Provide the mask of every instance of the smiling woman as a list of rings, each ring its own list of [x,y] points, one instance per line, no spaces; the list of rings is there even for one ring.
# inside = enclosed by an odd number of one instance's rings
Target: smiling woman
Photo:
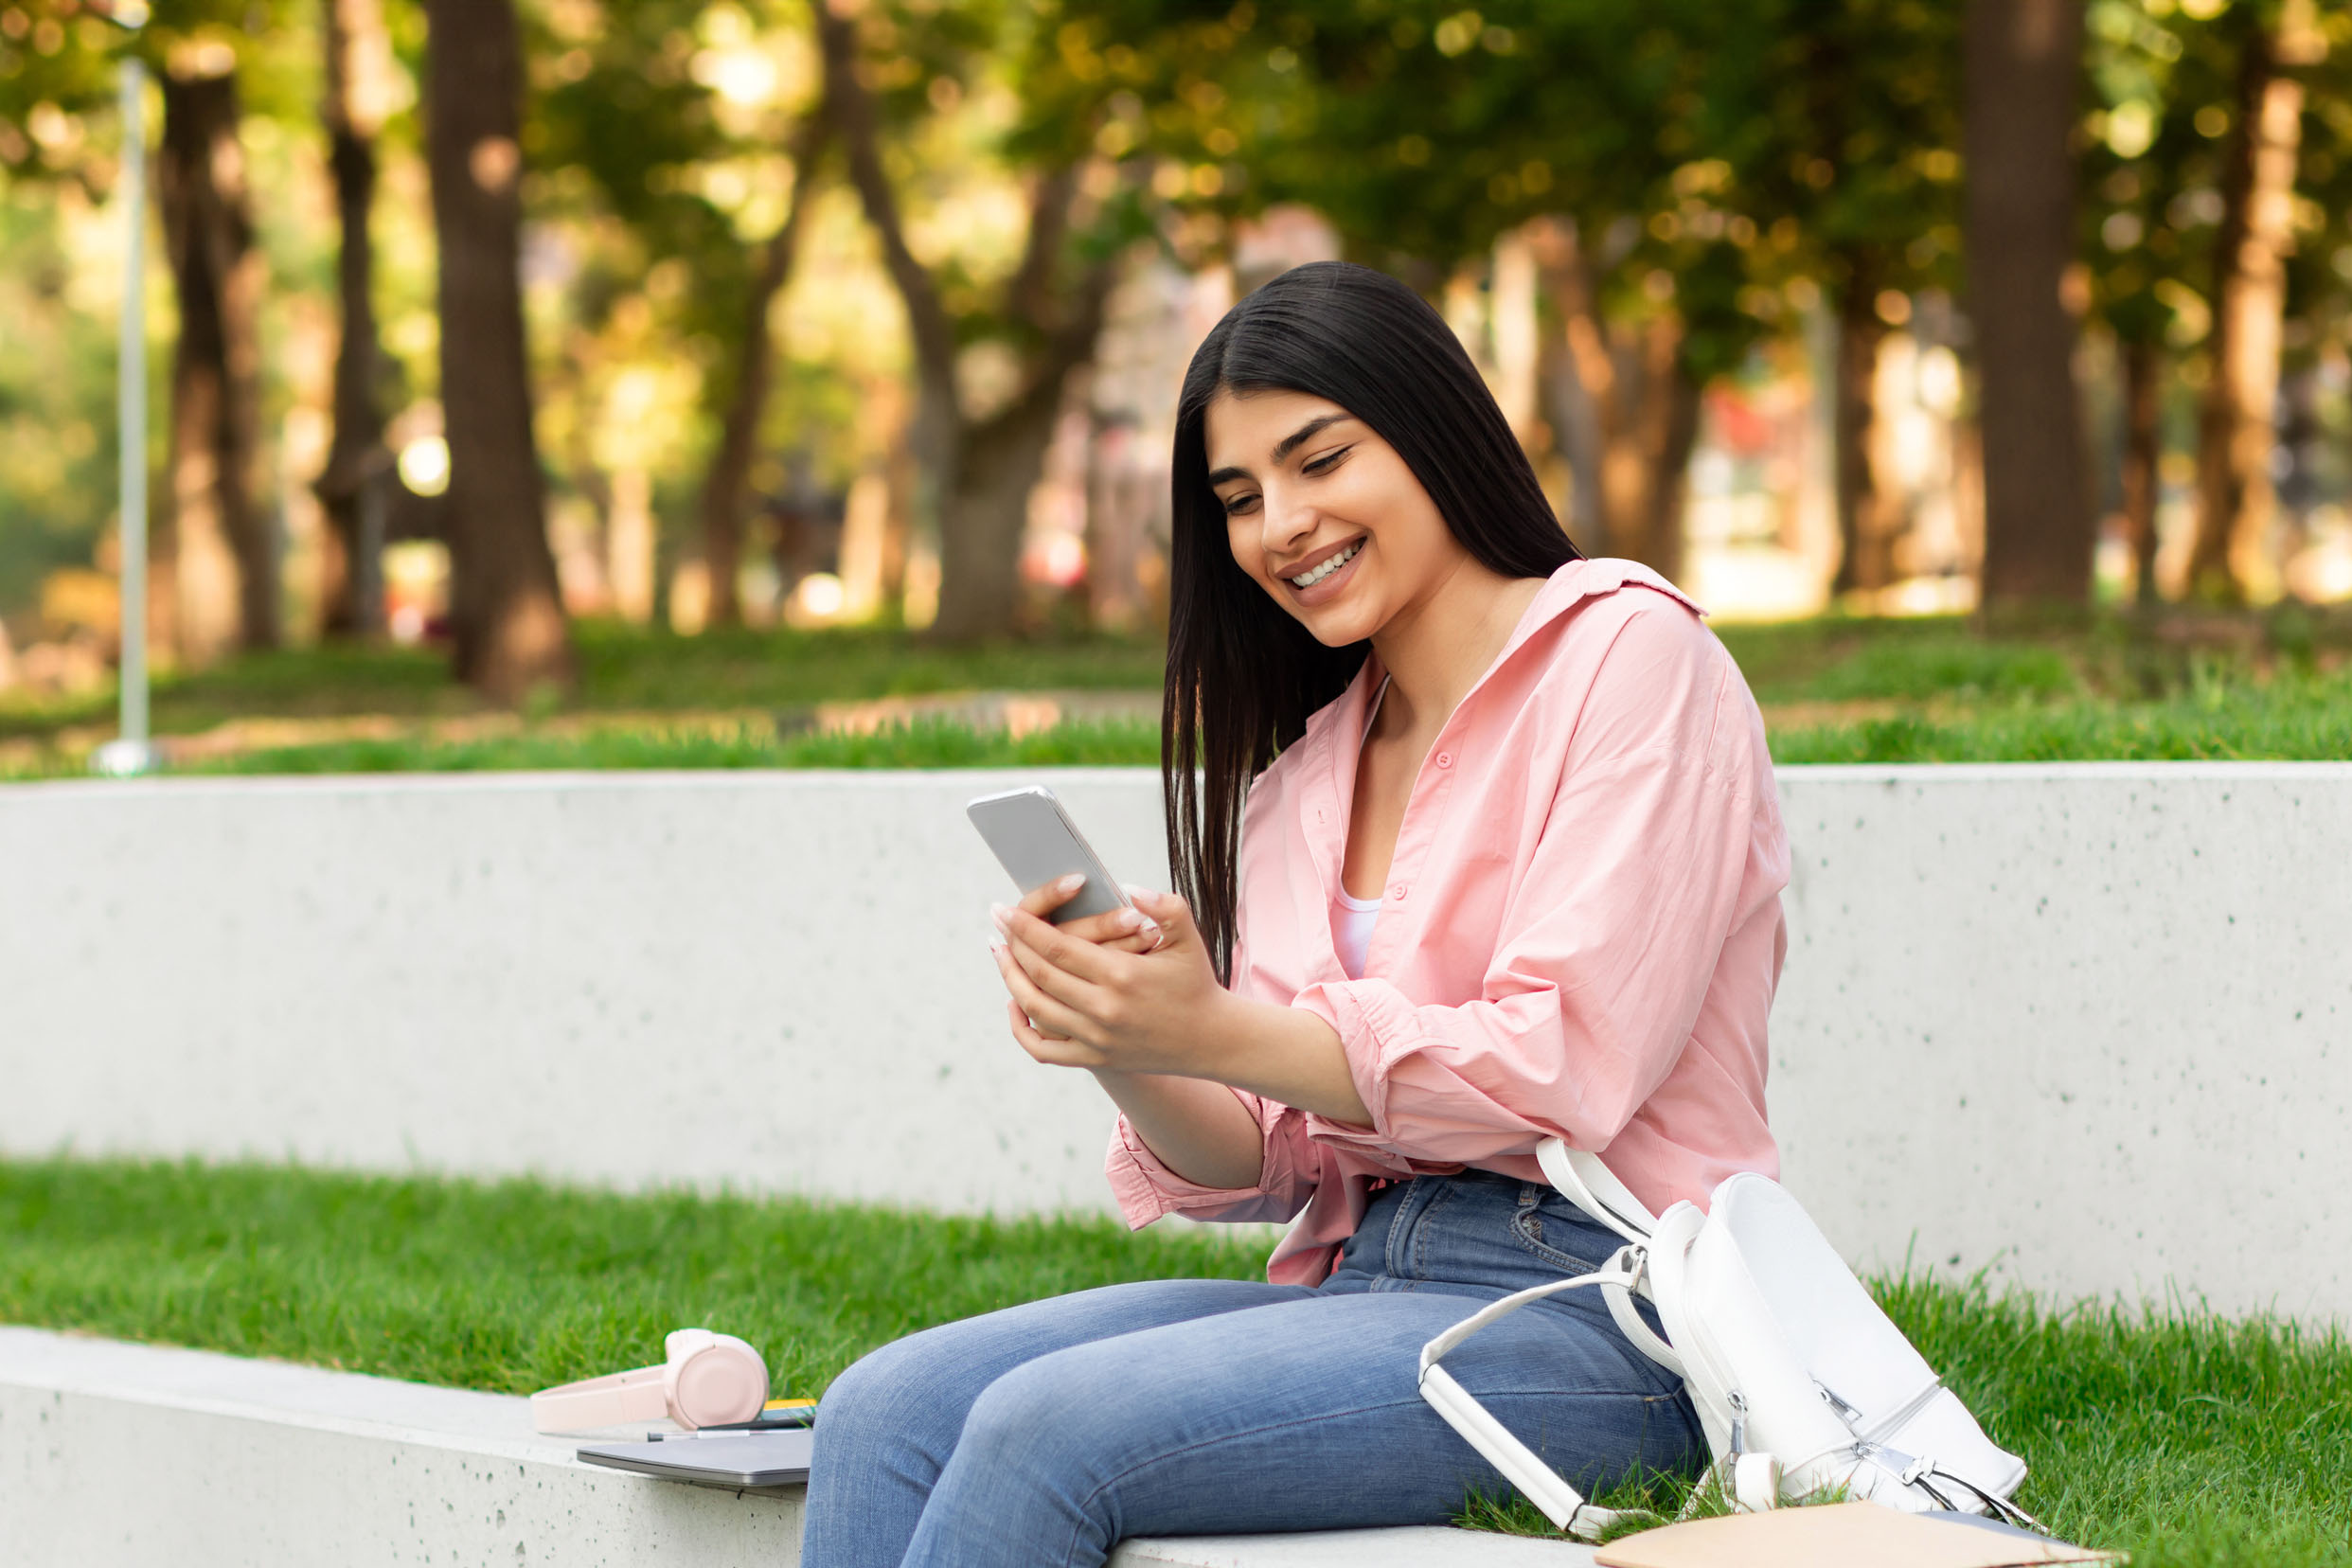
[[[1238,305],[1203,341],[1183,388],[1175,453],[1172,620],[1163,725],[1170,855],[1182,896],[1131,889],[1131,908],[1049,924],[1075,887],[1049,882],[996,915],[1010,1036],[1037,1062],[1091,1071],[1119,1110],[1106,1173],[1131,1225],[1164,1217],[1295,1223],[1258,1281],[1167,1280],[1035,1302],[914,1335],[861,1360],[826,1395],[802,1560],[810,1565],[1100,1563],[1121,1537],[1442,1523],[1504,1481],[1417,1394],[1417,1353],[1484,1302],[1595,1268],[1617,1238],[1545,1185],[1534,1149],[1548,1137],[1596,1152],[1653,1211],[1704,1196],[1732,1171],[1777,1169],[1763,1114],[1764,1025],[1779,963],[1787,860],[1758,713],[1730,658],[1674,587],[1630,562],[1583,561],[1567,540],[1478,372],[1435,311],[1398,281],[1330,262],[1291,271]],[[1460,1348],[1459,1381],[1585,1487],[1688,1464],[1702,1440],[1679,1378],[1643,1356],[1600,1304],[1530,1305]]]
[[[1439,314],[1402,283],[1367,268],[1321,262],[1279,276],[1215,328],[1195,357],[1181,398],[1171,482],[1176,513],[1164,768],[1173,866],[1221,972],[1234,936],[1233,878],[1246,786],[1359,671],[1374,631],[1401,609],[1418,622],[1440,589],[1489,592],[1503,582],[1537,582],[1579,557],[1473,363]],[[1310,575],[1349,550],[1356,552],[1328,579],[1304,584],[1277,579]]]

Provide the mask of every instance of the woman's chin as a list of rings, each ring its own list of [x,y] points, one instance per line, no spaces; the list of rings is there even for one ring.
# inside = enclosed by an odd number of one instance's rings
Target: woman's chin
[[[1298,613],[1299,618],[1317,641],[1329,648],[1345,648],[1369,639],[1378,630],[1378,619],[1360,604],[1341,602]]]

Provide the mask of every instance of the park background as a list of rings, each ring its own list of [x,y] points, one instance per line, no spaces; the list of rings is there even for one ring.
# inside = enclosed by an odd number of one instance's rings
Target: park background
[[[126,225],[147,226],[151,577],[143,615],[166,773],[1133,763],[1157,759],[1171,404],[1189,350],[1230,301],[1289,264],[1340,255],[1392,270],[1437,303],[1487,376],[1581,548],[1651,562],[1713,607],[1786,762],[2352,759],[2352,13],[2318,0],[1528,0],[1524,3],[864,0],[862,5],[670,0],[0,0],[0,776],[22,823],[108,790],[128,813],[216,798],[205,785],[63,785],[114,733],[122,620],[115,370]],[[1257,1241],[1119,1234],[1100,1220],[959,1217],[762,1195],[75,1153],[0,1161],[0,1318],[512,1392],[648,1359],[663,1329],[700,1320],[753,1337],[794,1393],[907,1328],[1055,1291],[1167,1273],[1256,1274]],[[1905,1329],[2036,1470],[2028,1500],[2062,1530],[2160,1564],[2343,1562],[2352,1363],[2340,1328],[2157,1302],[2058,1302],[1908,1273],[1873,1282]],[[144,65],[149,182],[126,183],[116,86],[126,55]],[[408,1004],[443,996],[450,955],[424,939]],[[2307,935],[2285,902],[2256,912],[2282,954]],[[239,875],[193,897],[232,908]]]
[[[131,7],[55,1],[0,9],[0,769],[73,772],[107,734],[120,623],[114,366],[129,200],[150,223],[151,647],[165,760],[186,767],[400,767],[538,761],[949,760],[1004,755],[1146,761],[1166,597],[1167,454],[1175,386],[1191,347],[1232,299],[1289,264],[1340,255],[1389,268],[1436,301],[1484,370],[1581,548],[1655,564],[1712,609],[1764,700],[1783,758],[2343,755],[2341,668],[2350,597],[2352,16],[2305,0],[1707,6],[1602,1],[1468,9],[1390,0],[1255,8],[1162,0],[457,5],[191,0]],[[151,188],[124,190],[116,81],[126,51],[150,67]],[[1063,692],[1013,705],[945,692]]]

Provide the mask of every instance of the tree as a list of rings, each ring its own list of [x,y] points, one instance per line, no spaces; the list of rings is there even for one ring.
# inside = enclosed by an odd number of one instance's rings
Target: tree
[[[549,168],[585,174],[594,199],[573,202],[565,215],[593,229],[600,219],[617,219],[620,232],[570,291],[576,333],[566,356],[594,358],[600,334],[632,299],[651,309],[644,282],[666,263],[683,264],[694,286],[665,305],[657,331],[674,344],[673,355],[700,370],[702,414],[719,428],[702,487],[700,549],[710,585],[707,621],[729,625],[740,617],[737,580],[761,424],[775,375],[768,311],[788,281],[830,128],[812,102],[771,133],[722,123],[712,87],[687,69],[700,26],[714,13],[707,0],[635,0],[551,9],[530,19],[537,83],[528,129],[535,155]],[[609,548],[625,614],[650,611],[652,590],[651,475],[639,465],[610,476],[580,476],[606,514]],[[759,243],[749,242],[691,175],[695,169],[770,163],[781,151],[788,160],[793,196],[783,222]],[[757,27],[753,17],[730,12],[746,32]],[[564,210],[563,198],[549,193],[548,211]]]
[[[1708,22],[1692,7],[1630,0],[1500,4],[1470,11],[1430,0],[1327,1],[1256,24],[1224,45],[1231,59],[1213,79],[1203,47],[1191,74],[1217,93],[1173,82],[1167,143],[1188,136],[1190,156],[1235,172],[1218,181],[1235,205],[1306,201],[1333,219],[1352,254],[1431,290],[1460,266],[1479,264],[1499,236],[1531,223],[1555,334],[1546,345],[1551,429],[1577,472],[1572,529],[1584,548],[1633,556],[1672,576],[1680,570],[1685,475],[1706,382],[1740,361],[1765,327],[1745,289],[1758,228],[1736,208],[1732,164],[1711,156],[1699,133],[1710,68]],[[1240,10],[1214,27],[1239,30]]]
[[[1968,0],[1963,53],[1969,301],[1978,339],[1987,516],[1984,599],[1989,608],[2089,599],[2093,534],[2081,434],[2081,413],[2071,362],[2077,328],[2062,298],[2063,278],[2076,255],[2074,136],[2084,25],[2079,0]]]
[[[805,116],[792,146],[793,195],[784,220],[763,248],[760,264],[744,301],[738,355],[722,419],[721,437],[706,472],[700,496],[704,552],[711,579],[710,621],[722,625],[739,622],[741,613],[737,581],[752,462],[775,369],[775,347],[770,321],[773,305],[790,278],[817,184],[817,163],[831,134],[831,116],[822,100]]]
[[[2093,311],[2113,336],[2118,363],[2120,428],[2115,437],[2118,501],[2125,538],[2133,557],[2132,598],[2145,606],[2157,598],[2155,566],[2165,393],[2172,348],[2204,330],[2200,288],[2209,274],[2200,197],[2212,196],[2218,175],[2212,141],[2197,129],[2200,115],[2228,94],[2228,62],[2210,27],[2177,15],[2152,16],[2140,0],[2097,0],[2088,15],[2094,107],[2083,168],[2085,192],[2080,253],[2088,275]],[[2200,322],[2191,333],[2177,308],[2192,305]]]
[[[129,38],[88,15],[70,20],[50,15],[26,28],[29,48],[6,45],[6,71],[0,71],[0,119],[12,129],[5,149],[14,178],[67,180],[94,189],[99,177],[74,139],[27,137],[13,127],[71,122],[110,101],[115,64],[123,49],[135,50],[159,80],[165,114],[154,174],[168,261],[179,308],[180,333],[171,354],[169,476],[153,549],[157,641],[200,664],[234,648],[273,646],[281,636],[275,536],[257,498],[261,359],[258,329],[264,263],[257,249],[241,139],[241,62],[279,21],[275,4],[233,7],[221,0],[159,0],[149,27]]]
[[[2284,0],[2273,18],[2260,17],[2251,6],[2237,7],[2238,64],[2221,181],[2222,215],[2214,253],[2212,369],[2200,409],[2197,533],[2188,569],[2192,590],[2207,597],[2239,600],[2270,568],[2268,544],[2276,499],[2270,470],[2287,293],[2287,258],[2294,247],[2293,199],[2306,90],[2292,67],[2316,63],[2326,52],[2309,0]]]
[[[447,508],[456,673],[502,701],[514,701],[543,683],[568,683],[573,674],[572,653],[544,527],[543,480],[535,443],[519,277],[522,152],[518,137],[522,74],[520,40],[512,0],[427,0],[429,33],[426,94],[428,166],[438,246],[441,388],[451,464]]]
[[[1755,250],[1759,279],[1773,284],[1798,275],[1818,281],[1838,329],[1831,375],[1836,496],[1842,549],[1834,591],[1885,588],[1898,575],[1896,549],[1903,525],[1880,491],[1872,460],[1877,365],[1891,322],[1886,312],[1921,290],[1956,282],[1959,150],[1958,15],[1952,7],[1915,0],[1847,0],[1837,6],[1761,0],[1719,18],[1685,17],[1713,35],[1702,141],[1730,162],[1730,202],[1764,231],[1787,234],[1794,244]]]
[[[280,636],[276,549],[255,494],[260,365],[258,321],[265,270],[255,238],[239,134],[241,114],[233,51],[223,45],[215,49],[187,51],[160,79],[165,111],[157,171],[159,204],[181,326],[172,357],[169,489],[172,544],[179,588],[176,622],[180,656],[194,665],[207,662],[233,647],[275,647]]]
[[[325,64],[321,116],[329,140],[329,163],[334,184],[339,237],[337,277],[341,330],[332,384],[333,433],[328,458],[315,485],[329,526],[322,595],[322,630],[329,636],[373,633],[381,615],[380,567],[375,556],[383,542],[389,490],[397,484],[383,442],[384,423],[380,389],[386,368],[372,299],[373,265],[370,216],[377,176],[375,140],[383,111],[383,79],[389,68],[389,48],[377,0],[321,0]]]
[[[940,539],[942,578],[935,637],[966,642],[1010,632],[1018,606],[1018,557],[1030,491],[1038,479],[1070,374],[1091,358],[1115,272],[1118,229],[1083,233],[1078,221],[1080,207],[1099,210],[1103,204],[1080,191],[1078,153],[1065,144],[1044,147],[1030,161],[1026,237],[1019,264],[989,297],[961,278],[944,279],[916,258],[907,241],[899,188],[886,167],[882,105],[867,82],[868,62],[859,21],[822,4],[813,9],[825,69],[826,93],[848,169],[907,314],[918,386],[914,437]],[[1011,360],[1010,390],[986,413],[969,409],[956,385],[959,354],[981,340],[997,345]],[[1092,128],[1081,120],[1073,128],[1080,148]],[[1038,23],[1041,38],[1055,38],[1050,16]]]

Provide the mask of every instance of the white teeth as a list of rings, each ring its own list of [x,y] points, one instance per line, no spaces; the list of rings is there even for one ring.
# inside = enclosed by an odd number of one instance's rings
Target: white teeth
[[[1308,572],[1290,579],[1294,586],[1303,590],[1310,587],[1331,575],[1354,557],[1363,548],[1361,540]]]

